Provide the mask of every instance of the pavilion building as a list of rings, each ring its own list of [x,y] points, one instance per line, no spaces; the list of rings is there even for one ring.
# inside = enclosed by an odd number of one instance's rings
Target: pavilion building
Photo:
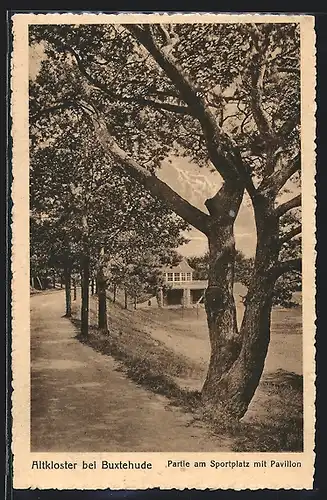
[[[204,295],[208,282],[205,280],[194,280],[193,277],[194,270],[184,258],[177,266],[168,266],[163,269],[165,280],[165,287],[159,291],[158,301],[159,307],[170,306],[175,306],[192,307],[192,306],[203,302]]]

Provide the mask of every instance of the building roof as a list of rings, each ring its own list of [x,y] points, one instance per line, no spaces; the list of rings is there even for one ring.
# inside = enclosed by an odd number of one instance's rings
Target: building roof
[[[194,270],[188,263],[185,258],[176,266],[166,266],[163,268],[163,272],[168,273],[172,272],[175,273],[186,273],[193,272]]]

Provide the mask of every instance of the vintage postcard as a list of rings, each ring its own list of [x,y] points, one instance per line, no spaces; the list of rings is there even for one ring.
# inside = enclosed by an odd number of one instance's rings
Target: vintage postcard
[[[139,14],[19,14],[12,14],[11,94],[13,183],[12,188],[12,260],[13,472],[14,488],[99,489],[195,488],[200,489],[312,489],[314,471],[315,399],[315,46],[314,17],[305,15]]]

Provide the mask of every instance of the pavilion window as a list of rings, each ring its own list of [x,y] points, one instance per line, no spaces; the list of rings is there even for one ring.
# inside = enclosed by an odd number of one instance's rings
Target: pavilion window
[[[172,282],[173,280],[173,273],[167,273],[167,281],[168,281]]]
[[[181,273],[181,281],[186,281],[186,273]]]
[[[174,281],[180,281],[180,273],[174,273]]]
[[[187,278],[186,276],[187,281],[192,281],[192,273],[187,273]]]

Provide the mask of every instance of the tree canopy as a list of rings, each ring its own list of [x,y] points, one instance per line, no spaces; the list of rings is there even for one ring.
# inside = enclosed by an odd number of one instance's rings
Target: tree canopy
[[[128,176],[123,176],[112,166],[112,161],[98,146],[92,130],[77,116],[68,111],[67,114],[57,116],[46,130],[47,139],[44,140],[43,130],[38,131],[31,153],[30,173],[31,245],[32,268],[36,271],[52,266],[61,268],[68,258],[71,267],[78,270],[81,257],[85,251],[84,244],[86,244],[92,269],[107,264],[125,256],[129,265],[136,260],[144,259],[146,251],[156,257],[156,268],[174,258],[173,249],[186,241],[181,232],[187,228],[187,224],[170,210],[164,202],[154,198]],[[105,254],[100,257],[102,248]]]
[[[30,30],[30,44],[41,43],[46,56],[36,79],[30,86],[31,140],[41,126],[46,140],[51,140],[52,132],[47,135],[46,129],[58,114],[72,113],[81,117],[94,133],[99,145],[122,176],[128,176],[141,185],[153,196],[159,198],[186,222],[204,233],[208,237],[209,257],[208,285],[205,300],[211,349],[210,367],[202,391],[203,401],[222,405],[238,418],[244,415],[260,379],[270,339],[270,317],[275,283],[287,272],[301,270],[300,176],[301,166],[300,133],[300,32],[297,23],[239,23],[163,24],[52,25],[32,26]],[[213,169],[220,174],[223,183],[212,198],[205,201],[206,211],[202,211],[181,196],[155,174],[167,155],[181,156],[192,159],[200,166]],[[233,292],[236,254],[234,232],[234,224],[246,191],[251,201],[256,225],[257,242],[242,324],[238,329]]]

